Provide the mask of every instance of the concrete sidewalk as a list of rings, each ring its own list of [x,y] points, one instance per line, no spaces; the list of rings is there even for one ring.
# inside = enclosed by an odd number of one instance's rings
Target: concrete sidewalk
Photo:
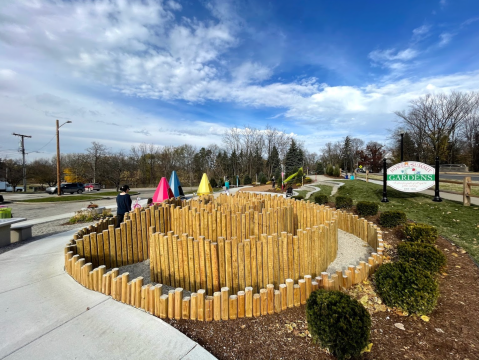
[[[195,342],[161,320],[140,310],[120,303],[102,294],[85,289],[63,271],[63,248],[75,231],[70,231],[34,242],[0,255],[0,359],[197,359],[216,359]]]
[[[463,201],[463,195],[449,193],[440,191],[440,197],[443,199],[460,202],[462,205]],[[422,194],[429,195],[433,197],[435,196],[435,190],[433,189],[429,189],[419,192]],[[475,197],[471,197],[471,204],[475,205],[479,205],[479,198]],[[383,182],[379,180],[377,180],[369,179],[369,182],[383,186]],[[365,181],[367,181],[366,180],[362,178],[358,178],[358,180]],[[347,181],[351,181],[349,180],[344,180]]]

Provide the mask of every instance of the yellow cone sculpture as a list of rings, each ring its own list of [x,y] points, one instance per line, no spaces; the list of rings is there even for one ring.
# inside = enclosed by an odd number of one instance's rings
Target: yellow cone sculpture
[[[210,183],[206,173],[204,173],[197,192],[197,195],[201,196],[202,195],[206,195],[213,194],[213,190]]]

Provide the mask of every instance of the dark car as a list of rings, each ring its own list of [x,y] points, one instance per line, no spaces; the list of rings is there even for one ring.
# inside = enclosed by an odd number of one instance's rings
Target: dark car
[[[84,185],[81,183],[68,183],[66,184],[62,184],[60,190],[61,188],[61,194],[69,193],[71,194],[76,193],[80,194],[84,192],[85,190]],[[57,192],[57,186],[51,186],[53,187],[48,187],[46,190],[47,193],[52,194],[56,194]]]

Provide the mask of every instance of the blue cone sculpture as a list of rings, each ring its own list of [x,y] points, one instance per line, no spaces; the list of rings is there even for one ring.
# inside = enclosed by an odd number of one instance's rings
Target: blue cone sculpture
[[[175,197],[185,197],[184,193],[181,186],[180,182],[176,173],[176,171],[173,171],[171,175],[169,183],[171,190],[172,190]]]

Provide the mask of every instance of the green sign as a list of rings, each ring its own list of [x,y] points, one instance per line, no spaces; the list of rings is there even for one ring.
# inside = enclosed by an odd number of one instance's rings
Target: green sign
[[[422,191],[434,185],[435,179],[435,169],[432,167],[426,164],[418,162],[403,162],[390,167],[387,171],[387,184],[392,187],[400,191],[407,192],[417,192]]]

